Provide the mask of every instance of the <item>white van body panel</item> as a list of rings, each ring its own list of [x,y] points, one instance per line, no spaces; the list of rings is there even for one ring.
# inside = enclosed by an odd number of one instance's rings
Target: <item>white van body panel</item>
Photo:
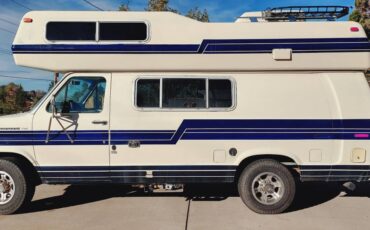
[[[32,128],[33,120],[33,112],[27,112],[23,113],[11,115],[1,116],[0,126],[1,140],[0,149],[0,153],[15,153],[19,155],[23,156],[35,165],[37,165],[37,161],[35,157],[33,148],[32,144],[33,136],[33,126]]]
[[[18,152],[31,160],[34,152],[35,157],[33,161],[45,183],[76,183],[99,182],[134,183],[169,182],[233,182],[238,167],[246,158],[265,155],[289,157],[294,166],[300,169],[302,180],[367,180],[367,168],[370,162],[368,156],[364,162],[354,162],[352,154],[355,149],[364,150],[367,155],[370,148],[369,134],[370,100],[370,92],[363,73],[350,72],[300,73],[216,73],[204,73],[200,74],[178,73],[163,74],[153,73],[75,73],[67,75],[53,92],[54,95],[69,79],[76,77],[105,77],[107,81],[103,111],[98,114],[79,114],[77,119],[78,127],[68,130],[76,133],[75,143],[69,143],[58,124],[53,122],[51,128],[53,134],[59,132],[56,138],[44,143],[50,114],[46,110],[50,97],[32,113],[12,117],[12,125],[8,119],[1,120],[0,127],[9,127],[18,128],[19,121],[33,120],[33,143],[29,145],[19,143],[12,147],[2,139],[1,152]],[[230,108],[210,111],[206,109],[140,109],[135,106],[135,90],[136,80],[145,78],[196,78],[233,79],[234,106]],[[91,125],[94,119],[108,119],[108,125]],[[140,141],[140,146],[133,148],[127,144],[131,141]],[[238,151],[235,157],[229,151],[234,148]],[[9,138],[7,131],[2,131],[1,136]],[[21,136],[17,141],[23,141]]]
[[[72,138],[74,133],[83,135],[85,133],[96,133],[97,139],[88,139],[81,137],[78,143],[71,143],[63,132],[61,127],[54,117],[50,129],[57,132],[51,132],[49,139],[46,136],[50,118],[52,114],[48,109],[50,99],[40,106],[35,113],[33,121],[33,129],[41,132],[42,136],[34,146],[37,158],[40,165],[56,166],[60,165],[69,166],[109,166],[109,139],[108,134],[109,128],[107,124],[93,124],[94,121],[108,121],[110,112],[110,99],[109,94],[110,90],[111,74],[107,73],[91,74],[93,73],[78,74],[79,77],[101,77],[106,79],[106,96],[104,99],[104,109],[98,113],[81,113],[74,115],[69,119],[59,119],[65,128],[71,124],[70,120],[76,121],[76,125],[74,125],[67,130],[71,132]],[[60,84],[54,89],[53,96],[62,88],[64,84]],[[65,82],[75,76],[72,74],[65,78]],[[51,149],[49,144],[56,145]],[[97,145],[91,145],[92,141]]]
[[[194,75],[184,73],[166,75],[160,74],[124,74],[114,73],[112,92],[120,92],[121,96],[112,97],[111,129],[126,130],[136,130],[141,127],[146,130],[177,130],[183,120],[199,119],[204,120],[228,119],[233,120],[250,120],[323,119],[361,119],[370,116],[370,108],[365,104],[370,103],[369,91],[362,73],[291,73],[269,74],[197,74],[197,77],[210,77],[217,78],[232,77],[236,83],[236,106],[232,111],[210,112],[206,111],[166,110],[162,111],[137,109],[133,105],[133,100],[121,100],[121,98],[133,98],[132,87],[137,79],[143,77],[186,77],[190,78]],[[252,155],[267,154],[280,154],[296,159],[297,163],[309,164],[308,153],[310,149],[321,149],[323,153],[323,159],[320,163],[325,163],[329,164],[342,158],[341,153],[341,141],[328,140],[310,141],[259,140],[237,141],[233,140],[221,141],[180,141],[174,146],[157,146],[143,147],[139,149],[131,149],[126,146],[118,147],[118,154],[112,155],[111,160],[112,165],[120,165],[124,164],[135,165],[150,165],[159,158],[164,160],[168,164],[207,164],[212,163],[213,151],[219,149],[227,151],[233,147],[241,150],[237,158],[228,155],[225,164],[238,165],[244,159]],[[342,159],[344,163],[349,163],[347,159]],[[157,154],[155,158],[151,157],[153,153]],[[347,85],[352,87],[340,88]],[[361,96],[361,102],[357,102]]]
[[[47,70],[55,72],[149,72],[179,72],[200,71],[204,72],[273,71],[299,70],[310,71],[316,70],[321,71],[359,70],[363,71],[369,69],[370,55],[370,44],[363,29],[357,22],[293,22],[255,23],[202,23],[171,12],[74,12],[34,11],[26,14],[23,18],[30,18],[34,21],[30,23],[21,22],[13,44],[14,59],[17,65]],[[148,30],[148,39],[141,41],[102,41],[98,38],[94,41],[51,41],[46,39],[46,27],[49,22],[143,22],[147,24]],[[287,49],[292,50],[292,58],[287,60],[274,59],[273,53],[275,49]],[[353,27],[358,28],[359,32],[350,32]]]
[[[359,24],[351,22],[202,23],[168,12],[48,12],[29,12],[23,17],[32,19],[32,23],[21,22],[12,47],[16,64],[58,72],[69,72],[44,100],[31,113],[0,118],[0,153],[17,153],[23,155],[34,164],[43,182],[52,184],[104,182],[123,183],[165,183],[234,182],[245,162],[254,157],[279,159],[282,163],[299,173],[302,181],[316,180],[323,181],[366,181],[370,179],[370,91],[363,72],[370,68],[370,44]],[[231,81],[232,103],[229,108],[196,108],[192,104],[180,109],[158,107],[154,108],[137,108],[136,85],[139,79],[179,79],[205,79],[207,88],[210,79],[225,79]],[[99,22],[145,22],[148,27],[148,39],[141,41],[101,41],[97,33],[95,41],[50,41],[46,39],[46,26],[48,22],[93,22],[99,28]],[[95,84],[96,100],[103,107],[87,112],[62,112],[64,106],[77,106],[65,97],[61,111],[52,114],[48,108],[49,104],[54,102],[53,98],[68,84],[82,88],[80,93],[89,92],[89,85],[84,88],[83,79],[106,79],[103,94],[99,94]],[[174,98],[182,103],[186,98]],[[207,91],[202,100],[209,96]]]

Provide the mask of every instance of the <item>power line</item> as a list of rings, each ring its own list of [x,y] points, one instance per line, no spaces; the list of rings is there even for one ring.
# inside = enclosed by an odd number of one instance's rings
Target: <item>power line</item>
[[[43,79],[39,78],[23,77],[14,76],[6,75],[0,75],[0,77],[8,78],[17,79],[31,80],[46,81],[51,82],[52,80]]]
[[[0,27],[0,30],[11,34],[15,35],[15,32],[5,29]]]
[[[11,1],[19,6],[20,6],[26,9],[31,10],[33,10],[31,8],[23,4],[18,2],[18,1],[13,0],[9,0]]]
[[[13,53],[9,50],[0,48],[0,53],[5,54],[11,55]]]
[[[0,48],[1,53],[2,52],[5,52],[11,54],[13,53],[9,50],[7,49],[4,49]]]
[[[12,71],[6,70],[0,70],[0,74],[1,72],[6,73],[32,73],[28,71],[16,70]]]
[[[0,18],[0,21],[3,21],[9,24],[17,26],[19,25],[9,20],[2,18]]]
[[[101,11],[105,11],[103,9],[99,7],[87,0],[83,0],[84,2],[97,9]]]

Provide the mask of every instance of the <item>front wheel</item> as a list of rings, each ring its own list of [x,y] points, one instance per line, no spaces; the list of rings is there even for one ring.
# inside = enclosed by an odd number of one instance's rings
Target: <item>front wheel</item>
[[[257,160],[246,167],[241,174],[238,183],[238,190],[242,200],[251,210],[261,214],[276,214],[284,212],[289,207],[293,201],[295,193],[295,181],[290,171],[285,166],[274,160],[265,159],[261,160]]]
[[[0,215],[5,215],[14,213],[18,210],[26,203],[32,198],[34,190],[34,185],[28,183],[20,168],[14,163],[8,160],[0,159]]]

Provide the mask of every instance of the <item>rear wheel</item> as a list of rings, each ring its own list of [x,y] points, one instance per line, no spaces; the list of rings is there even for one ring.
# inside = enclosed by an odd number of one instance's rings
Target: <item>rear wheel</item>
[[[267,159],[257,160],[246,167],[241,174],[238,183],[238,190],[242,200],[251,210],[261,214],[275,214],[283,212],[290,206],[294,198],[295,192],[295,181],[290,171],[284,166],[275,160]]]
[[[27,183],[27,181],[20,168],[14,163],[8,160],[0,159],[0,214],[4,215],[13,213],[20,209],[21,207],[32,199],[35,187],[31,183]]]

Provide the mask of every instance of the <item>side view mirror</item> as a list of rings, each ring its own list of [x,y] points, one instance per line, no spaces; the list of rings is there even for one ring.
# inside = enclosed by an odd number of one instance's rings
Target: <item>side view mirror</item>
[[[57,110],[55,100],[55,95],[52,95],[50,103],[51,109],[53,114],[56,114],[57,112]]]
[[[61,115],[62,113],[62,115],[65,114],[69,114],[71,110],[71,106],[70,102],[66,101],[64,101],[62,105]]]
[[[55,116],[55,114],[60,113],[60,115],[64,116],[68,116],[69,112],[70,114],[71,107],[70,103],[68,101],[64,101],[62,104],[62,106],[61,111],[58,111],[58,107],[57,107],[55,99],[55,95],[53,95],[51,100],[50,105],[52,109],[52,112]]]

